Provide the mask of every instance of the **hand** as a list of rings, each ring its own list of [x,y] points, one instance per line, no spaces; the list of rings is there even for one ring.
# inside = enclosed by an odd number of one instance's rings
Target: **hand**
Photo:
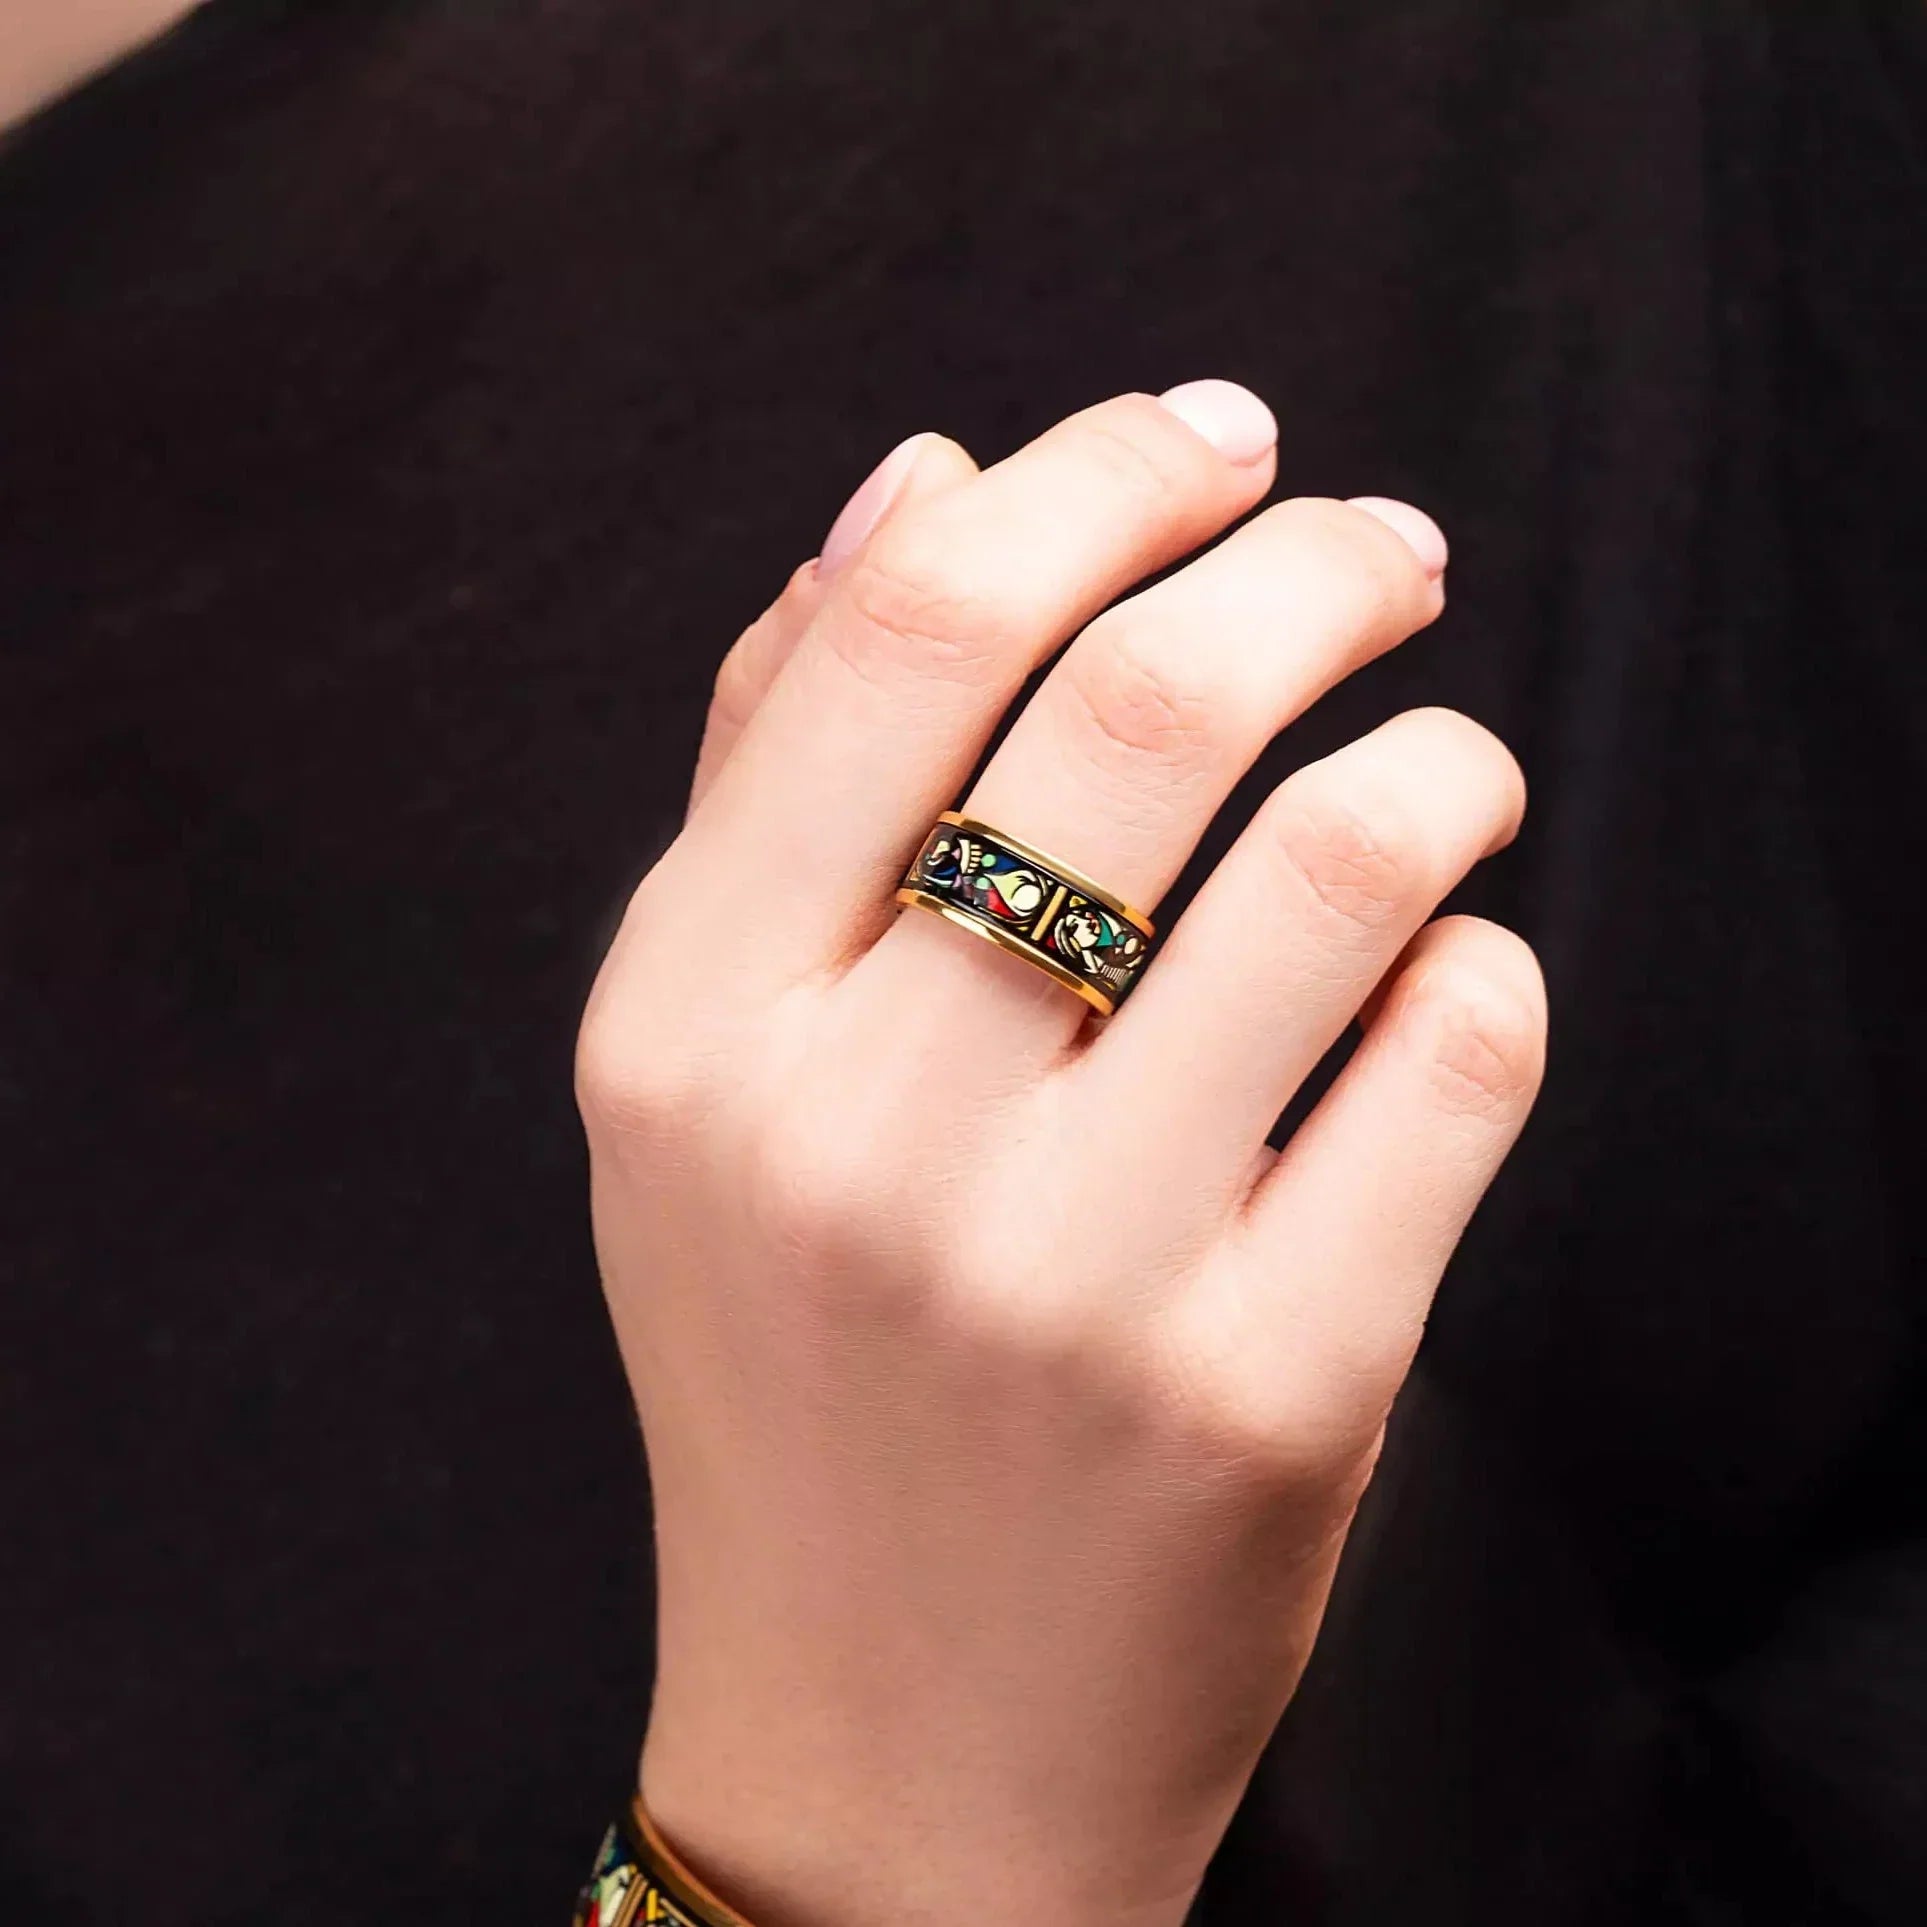
[[[647,1440],[658,1533],[658,1680],[640,1776],[664,1834],[759,1927],[1039,1917],[1065,1926],[1178,1923],[1308,1655],[1341,1544],[1447,1257],[1531,1105],[1543,1064],[1544,992],[1522,941],[1468,917],[1426,921],[1468,867],[1515,835],[1522,777],[1495,737],[1453,712],[1413,711],[1289,778],[1269,797],[1108,1020],[1035,967],[891,897],[937,813],[951,805],[1029,672],[1074,637],[961,804],[1153,911],[1233,785],[1273,735],[1327,687],[1439,614],[1444,545],[1426,518],[1397,504],[1283,501],[1156,586],[1106,606],[1256,505],[1275,474],[1269,411],[1226,383],[1094,406],[984,472],[937,436],[900,449],[722,665],[686,823],[637,891],[584,1015],[577,1067],[602,1272]],[[1264,1140],[1293,1091],[1363,1007],[1366,1033],[1345,1070],[1275,1162]]]

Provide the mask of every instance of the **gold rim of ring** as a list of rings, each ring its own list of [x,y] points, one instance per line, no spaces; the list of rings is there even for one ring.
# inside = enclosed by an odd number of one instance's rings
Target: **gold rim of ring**
[[[1148,915],[1107,890],[1076,868],[1011,834],[988,823],[953,810],[940,812],[936,820],[999,843],[1060,877],[1080,892],[1136,925],[1147,940],[1155,935],[1155,926]]]
[[[1045,972],[1093,1006],[1100,1016],[1110,1016],[1117,1003],[1101,989],[1040,950],[943,899],[908,885],[897,888],[894,899],[900,904],[915,904],[974,934]]]

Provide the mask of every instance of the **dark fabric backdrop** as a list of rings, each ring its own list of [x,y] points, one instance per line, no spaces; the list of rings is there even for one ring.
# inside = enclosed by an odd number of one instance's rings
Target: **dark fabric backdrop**
[[[1282,417],[1281,492],[1403,494],[1435,511],[1454,544],[1449,614],[1282,737],[1224,816],[1172,910],[1285,770],[1404,705],[1450,701],[1506,734],[1534,784],[1528,832],[1466,895],[1540,946],[1554,999],[1552,1071],[1537,1119],[1452,1271],[1316,1662],[1205,1890],[1210,1923],[1915,1922],[1927,1911],[1927,1533],[1923,1533],[1921,973],[1909,935],[1923,886],[1922,452],[1927,412],[1927,14],[1908,6],[1087,0],[231,3],[48,114],[0,151],[0,1921],[189,1923],[559,1922],[634,1763],[649,1670],[646,1483],[592,1267],[568,1066],[575,1014],[624,893],[677,825],[714,664],[871,463],[902,433],[939,426],[987,459],[1099,394],[1218,373],[1254,384]]]

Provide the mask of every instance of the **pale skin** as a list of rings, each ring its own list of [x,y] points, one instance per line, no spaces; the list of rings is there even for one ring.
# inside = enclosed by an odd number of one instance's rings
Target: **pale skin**
[[[0,129],[26,115],[191,12],[197,0],[5,0],[0,6]]]
[[[849,518],[722,661],[685,824],[635,894],[583,1018],[577,1068],[603,1277],[646,1437],[658,1520],[659,1669],[640,1786],[664,1833],[721,1893],[766,1927],[978,1919],[1020,1909],[1060,1921],[1176,1927],[1305,1662],[1344,1538],[1448,1256],[1530,1109],[1544,1065],[1545,995],[1528,946],[1486,921],[1433,915],[1449,888],[1518,830],[1525,786],[1511,754],[1479,724],[1442,709],[1405,713],[1276,788],[1176,922],[1129,1000],[1106,1021],[1035,968],[891,898],[936,812],[954,805],[1059,856],[1152,913],[1232,787],[1273,734],[1339,678],[1434,620],[1443,606],[1443,541],[1409,507],[1306,499],[1275,504],[1149,590],[1132,584],[1199,548],[1267,495],[1276,465],[1261,405],[1219,383],[1101,402],[986,470],[936,435],[896,455],[898,491],[853,548]],[[1355,1019],[1364,1035],[1346,1070],[1278,1157],[1264,1141],[1292,1092]],[[971,790],[957,795],[1028,673],[1068,643]]]
[[[1447,1258],[1529,1112],[1545,1062],[1545,993],[1528,946],[1489,922],[1434,914],[1454,883],[1519,829],[1525,784],[1507,749],[1462,715],[1413,711],[1290,776],[1264,801],[1110,1020],[1024,962],[892,898],[935,814],[954,804],[1057,855],[1153,913],[1231,789],[1272,736],[1337,680],[1432,622],[1443,608],[1444,543],[1401,504],[1286,500],[1207,547],[1270,492],[1276,465],[1268,412],[1220,383],[1099,402],[988,469],[934,434],[904,447],[722,660],[682,828],[639,886],[584,1012],[576,1063],[603,1280],[647,1443],[656,1512],[659,1664],[639,1783],[665,1835],[760,1927],[877,1927],[1033,1915],[1070,1927],[1177,1927],[1307,1658],[1342,1546]],[[189,10],[184,0],[33,0],[0,25],[0,122],[16,118]],[[1293,1091],[1354,1021],[1359,1048],[1280,1156],[1264,1141]],[[1063,650],[975,785],[958,794],[1030,672]]]

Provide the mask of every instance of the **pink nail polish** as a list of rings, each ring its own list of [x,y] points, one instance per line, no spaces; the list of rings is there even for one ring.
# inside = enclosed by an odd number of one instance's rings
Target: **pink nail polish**
[[[1435,579],[1444,573],[1448,558],[1448,546],[1444,534],[1430,516],[1413,506],[1396,499],[1366,496],[1349,499],[1351,505],[1365,510],[1394,530],[1418,556],[1429,577]]]
[[[834,573],[858,550],[891,506],[916,465],[924,435],[919,433],[898,444],[865,479],[838,514],[824,541],[816,564],[819,577]]]
[[[1246,466],[1259,462],[1275,445],[1278,433],[1276,419],[1264,401],[1238,384],[1217,378],[1187,382],[1164,392],[1157,399],[1235,465]]]

